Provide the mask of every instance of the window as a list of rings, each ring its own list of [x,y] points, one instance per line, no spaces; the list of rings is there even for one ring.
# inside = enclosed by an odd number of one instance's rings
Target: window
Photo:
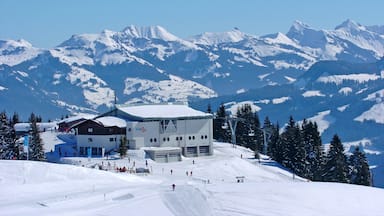
[[[193,136],[192,139],[195,140],[195,136]]]
[[[93,138],[88,138],[88,142],[93,142]]]
[[[205,139],[209,138],[207,137],[209,136],[205,135]]]
[[[113,138],[109,138],[110,143],[111,142],[115,141],[115,139]]]
[[[180,140],[179,139],[179,137],[176,137],[176,141]]]
[[[128,132],[131,132],[132,129],[130,128],[128,128]]]
[[[157,140],[158,139],[154,138],[154,142],[157,142]]]
[[[150,140],[151,144],[153,141],[153,139],[151,137]]]
[[[170,138],[168,136],[167,141],[170,141]]]
[[[88,128],[88,133],[93,133],[93,128]]]

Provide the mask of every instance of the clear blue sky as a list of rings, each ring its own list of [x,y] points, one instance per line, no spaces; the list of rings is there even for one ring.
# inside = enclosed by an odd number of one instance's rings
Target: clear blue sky
[[[24,39],[32,43],[35,47],[46,48],[51,48],[59,44],[74,34],[89,33],[98,33],[105,29],[120,31],[131,24],[141,26],[160,25],[178,37],[184,38],[206,32],[225,32],[237,27],[243,32],[259,36],[271,33],[281,32],[286,33],[295,20],[299,20],[317,29],[332,29],[347,19],[351,19],[363,25],[384,25],[384,0],[378,0],[287,0],[0,0],[0,39]]]

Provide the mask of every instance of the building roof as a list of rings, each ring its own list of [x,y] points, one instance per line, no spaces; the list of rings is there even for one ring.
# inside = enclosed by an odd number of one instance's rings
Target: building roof
[[[85,120],[92,119],[96,117],[96,115],[90,114],[80,114],[78,115],[66,118],[63,118],[65,119],[59,121],[58,124],[64,123],[68,123],[80,120]]]
[[[101,117],[94,119],[99,122],[105,127],[110,127],[115,126],[121,128],[127,127],[126,126],[126,121],[123,119],[117,117],[111,116],[104,116],[106,117]]]
[[[116,108],[121,111],[125,113],[129,116],[138,119],[166,119],[189,118],[211,118],[213,114],[206,113],[193,109],[189,107],[185,104],[172,104],[155,104],[133,105],[117,105]]]

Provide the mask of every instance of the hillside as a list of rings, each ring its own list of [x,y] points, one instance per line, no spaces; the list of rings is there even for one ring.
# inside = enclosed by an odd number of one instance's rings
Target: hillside
[[[252,158],[252,152],[240,147],[236,148],[224,143],[215,143],[214,156],[195,158],[184,158],[182,162],[162,164],[149,161],[149,167],[153,172],[148,175],[138,175],[87,168],[97,163],[101,165],[102,159],[72,158],[73,163],[81,161],[82,166],[25,161],[0,161],[0,189],[3,193],[0,197],[0,211],[5,215],[115,215],[127,211],[131,215],[261,215],[351,215],[382,215],[381,201],[384,196],[384,189],[335,183],[320,183],[310,182],[297,178],[293,179],[290,173],[279,168],[274,162],[264,158],[260,164]],[[130,152],[130,159],[102,161],[106,165],[109,161],[112,165],[131,167],[134,160],[137,167],[145,167],[145,160],[136,152]],[[245,176],[244,183],[237,183],[235,176]],[[171,184],[176,184],[175,192],[171,189]],[[187,176],[186,171],[194,173]]]
[[[299,21],[294,22],[287,33],[277,33],[261,36],[250,35],[235,29],[225,32],[207,32],[185,39],[179,38],[160,26],[139,27],[131,25],[120,31],[105,30],[99,33],[74,35],[52,49],[39,49],[24,40],[0,40],[0,47],[0,108],[19,113],[25,118],[31,111],[44,113],[46,118],[54,118],[69,113],[90,112],[95,113],[107,110],[112,106],[116,98],[119,104],[143,102],[150,103],[181,101],[192,101],[220,96],[237,94],[269,85],[282,85],[294,82],[317,62],[327,60],[363,63],[378,61],[384,54],[384,41],[381,29],[361,25],[348,19],[333,30],[319,30]],[[29,101],[28,113],[24,113],[24,99]]]

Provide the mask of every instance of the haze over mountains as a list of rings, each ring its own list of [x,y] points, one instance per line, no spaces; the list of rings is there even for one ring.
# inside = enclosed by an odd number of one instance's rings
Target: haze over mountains
[[[116,95],[117,103],[158,102],[189,101],[191,105],[202,110],[210,103],[215,110],[220,103],[225,103],[229,110],[244,102],[252,103],[262,118],[268,116],[274,122],[278,121],[282,127],[291,114],[297,120],[308,118],[315,121],[319,124],[324,143],[329,142],[333,134],[338,133],[346,145],[363,145],[372,166],[378,166],[373,170],[376,185],[384,186],[382,151],[384,115],[382,113],[384,106],[384,62],[382,58],[384,54],[384,26],[364,26],[348,19],[333,30],[319,30],[299,21],[295,21],[287,33],[278,33],[262,36],[256,36],[247,34],[236,28],[227,32],[217,33],[209,32],[185,39],[179,38],[160,26],[144,27],[130,26],[118,32],[105,30],[98,34],[88,34],[74,35],[53,49],[42,49],[34,47],[25,40],[0,40],[0,108],[10,113],[18,112],[24,120],[33,112],[52,119],[68,113],[87,112],[96,113],[105,111],[112,107]]]

